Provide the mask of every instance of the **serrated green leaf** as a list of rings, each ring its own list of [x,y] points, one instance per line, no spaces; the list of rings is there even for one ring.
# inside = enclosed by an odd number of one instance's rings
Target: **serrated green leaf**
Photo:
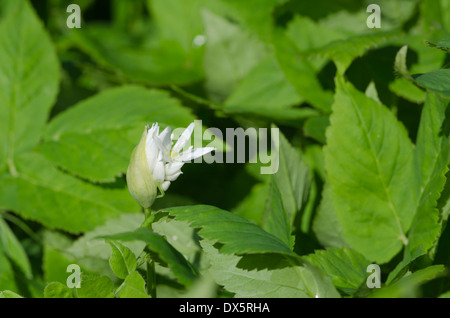
[[[424,87],[430,91],[438,93],[447,98],[450,98],[450,69],[442,69],[434,71],[428,73],[422,74],[413,75],[413,77],[418,84]]]
[[[288,266],[281,260],[276,264],[275,268],[264,268],[265,265],[260,262],[253,268],[243,268],[239,266],[244,258],[239,256],[222,254],[207,241],[201,241],[201,244],[211,264],[209,271],[213,276],[218,284],[224,286],[227,291],[235,293],[235,297],[240,298],[313,298],[330,297],[337,298],[339,295],[332,285],[330,280],[326,277],[324,277],[313,268],[296,265]]]
[[[345,248],[330,248],[326,250],[318,250],[313,254],[308,255],[303,257],[309,262],[320,269],[331,278],[334,286],[349,295],[351,295],[356,292],[361,285],[366,281],[367,271],[367,266],[371,263],[357,252],[353,250],[343,247]]]
[[[182,221],[186,221],[194,228],[200,228],[198,234],[203,238],[219,242],[225,245],[220,250],[224,253],[234,253],[238,254],[251,253],[281,253],[295,256],[288,246],[278,238],[268,233],[253,223],[239,216],[212,206],[200,205],[188,206],[163,209],[162,212],[167,212],[178,220]]]
[[[39,148],[40,152],[53,162],[75,174],[91,180],[104,181],[111,181],[120,174],[125,173],[129,163],[130,154],[138,141],[144,126],[152,122],[158,122],[163,125],[170,125],[174,128],[179,127],[185,127],[196,118],[175,99],[170,97],[167,92],[136,86],[121,86],[123,87],[109,89],[81,102],[55,117],[48,125],[46,130],[45,141]]]
[[[420,190],[418,200],[416,204],[417,210],[408,236],[409,242],[409,248],[411,252],[420,247],[426,251],[434,244],[440,233],[439,211],[437,209],[437,202],[444,187],[446,180],[445,175],[448,171],[449,159],[449,140],[448,132],[443,131],[446,111],[449,102],[444,100],[435,94],[429,92],[422,113],[417,139],[415,151],[415,162],[417,174],[420,178]]]
[[[299,149],[292,147],[284,135],[280,132],[279,143],[279,158],[279,169],[273,176],[281,195],[283,205],[286,210],[288,223],[292,225],[296,215],[303,207],[308,195],[311,182],[311,174],[307,165],[303,161]]]
[[[74,298],[73,295],[73,291],[70,289],[65,285],[59,282],[51,282],[45,287],[44,292],[44,298]]]
[[[32,278],[32,271],[30,263],[27,255],[24,249],[21,244],[7,224],[0,216],[0,250],[3,249],[4,253],[12,260],[16,263],[19,268],[20,268],[27,278]]]
[[[118,288],[117,294],[119,298],[150,298],[146,292],[145,286],[145,282],[141,275],[136,271],[128,275],[122,285]]]
[[[136,267],[136,257],[130,249],[118,242],[113,240],[108,240],[108,243],[111,247],[111,256],[109,261],[111,268],[116,275],[120,278],[125,279],[131,272],[135,271]]]
[[[197,274],[190,263],[171,245],[160,235],[144,228],[140,228],[132,232],[128,232],[102,237],[105,238],[123,241],[134,241],[139,240],[145,242],[150,250],[158,255],[161,260],[168,264],[169,267],[180,282],[185,285],[190,285],[196,278]]]
[[[449,37],[442,39],[436,42],[437,43],[428,42],[429,45],[433,47],[435,47],[442,50],[447,52],[450,53],[450,37]]]
[[[0,95],[0,165],[7,160],[11,174],[16,174],[15,161],[16,155],[29,151],[39,142],[50,108],[55,100],[58,89],[59,78],[58,61],[51,41],[28,1],[21,0],[9,5],[8,13],[0,25],[0,36],[2,40],[0,44]],[[8,0],[8,4],[14,1]]]
[[[139,207],[131,197],[126,189],[103,189],[81,181],[61,172],[39,154],[26,154],[17,159],[18,178],[7,175],[0,176],[0,188],[4,189],[0,193],[0,207],[15,211],[25,218],[37,221],[49,227],[63,229],[73,233],[77,233],[90,230],[97,226],[102,224],[107,220],[116,217],[122,213],[139,211]]]
[[[346,241],[356,250],[372,261],[383,263],[388,261],[408,243],[406,236],[413,220],[417,195],[417,182],[414,171],[413,147],[404,128],[387,108],[370,99],[347,83],[338,78],[336,82],[337,90],[330,127],[327,131],[327,145],[324,150],[326,166],[332,189],[332,200]]]

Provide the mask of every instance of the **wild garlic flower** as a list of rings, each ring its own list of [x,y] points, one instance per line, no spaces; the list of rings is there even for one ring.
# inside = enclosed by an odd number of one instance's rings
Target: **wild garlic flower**
[[[132,196],[145,208],[150,207],[156,198],[158,188],[162,194],[169,188],[170,184],[182,174],[181,169],[185,163],[202,156],[216,149],[214,147],[208,147],[193,149],[192,145],[185,151],[181,152],[191,137],[194,127],[194,123],[191,123],[183,132],[172,148],[174,136],[171,133],[171,128],[167,127],[159,134],[159,123],[154,123],[151,127],[146,126],[143,134],[139,143],[133,151],[127,173],[127,181],[129,190]]]

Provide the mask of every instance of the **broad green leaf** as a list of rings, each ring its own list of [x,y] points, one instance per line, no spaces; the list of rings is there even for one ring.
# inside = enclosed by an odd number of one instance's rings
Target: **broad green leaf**
[[[153,252],[157,254],[160,259],[167,264],[179,281],[181,283],[185,285],[190,285],[196,278],[197,274],[190,263],[169,243],[161,235],[144,228],[140,228],[132,232],[128,232],[102,237],[105,238],[123,241],[134,241],[139,240],[147,243],[147,247]]]
[[[113,240],[109,240],[108,242],[111,247],[111,256],[109,261],[111,268],[116,275],[120,278],[125,279],[131,272],[135,271],[136,267],[136,257],[130,249],[118,242]]]
[[[442,69],[434,71],[428,73],[422,74],[413,75],[416,82],[430,91],[438,93],[447,98],[450,98],[450,69]]]
[[[7,0],[9,11],[5,18],[0,25],[0,75],[0,166],[7,161],[11,173],[16,176],[15,161],[16,155],[29,151],[39,142],[50,109],[56,97],[59,80],[59,68],[57,58],[52,44],[41,23],[28,2],[23,0],[15,1],[15,5],[11,5],[12,0]]]
[[[367,271],[367,266],[371,263],[357,252],[353,250],[343,247],[345,248],[330,248],[326,250],[318,250],[313,254],[308,255],[303,257],[309,262],[320,269],[331,278],[334,286],[349,295],[351,295],[356,292],[361,285],[366,281]]]
[[[238,254],[253,253],[281,253],[295,256],[287,244],[286,244],[278,238],[268,233],[253,223],[239,216],[212,206],[200,205],[188,206],[163,209],[162,212],[167,212],[177,220],[182,221],[186,221],[194,228],[200,228],[198,233],[201,237],[224,244],[220,251],[224,253],[234,253]]]
[[[74,289],[76,293],[77,298],[114,298],[113,290],[114,292],[114,287],[113,283],[110,278],[105,276],[87,275],[81,275],[81,287],[77,289]]]
[[[26,154],[17,159],[18,178],[7,175],[0,176],[0,188],[4,189],[0,193],[0,208],[13,210],[25,218],[37,221],[51,228],[63,229],[73,233],[88,231],[110,219],[118,216],[123,213],[137,212],[139,208],[126,189],[105,189],[83,182],[64,173],[57,169],[41,155],[35,154]]]
[[[71,264],[78,264],[78,262],[69,254],[63,251],[53,247],[45,245],[43,251],[42,269],[44,274],[44,280],[47,282],[58,282],[64,284],[66,284],[68,278],[72,273],[67,271],[67,267]],[[81,268],[81,271],[84,271],[84,268]]]
[[[0,291],[0,298],[23,298],[22,296],[16,293],[9,290],[3,290],[5,291]]]
[[[292,249],[294,245],[294,236],[290,235],[292,231],[290,221],[287,212],[284,207],[281,194],[279,189],[277,185],[277,181],[274,179],[269,187],[268,199],[267,197],[266,206],[265,219],[263,222],[263,229],[269,233],[280,239],[281,241]]]
[[[246,32],[234,24],[208,10],[204,10],[202,14],[205,27],[205,33],[207,41],[205,47],[204,66],[206,78],[206,87],[213,101],[220,102],[224,100],[235,88],[239,80],[243,79],[249,72],[254,67],[264,58],[267,52],[266,46],[257,38]]]
[[[270,55],[259,64],[253,68],[245,78],[241,80],[231,94],[224,103],[224,110],[228,113],[247,113],[256,114],[272,118],[286,118],[286,110],[292,110],[288,113],[290,117],[297,112],[300,117],[304,114],[304,109],[292,107],[300,104],[303,100],[298,94],[292,84],[287,80],[274,57]]]
[[[342,227],[345,240],[357,251],[370,260],[382,263],[387,262],[403,248],[408,242],[406,235],[411,225],[414,216],[417,197],[417,182],[414,171],[413,148],[405,129],[388,109],[358,91],[350,84],[338,78],[336,82],[337,89],[330,127],[327,131],[327,145],[324,150],[326,167],[332,190],[332,201]]]
[[[172,126],[172,128],[185,127],[195,119],[187,109],[183,108],[177,100],[169,96],[167,92],[136,86],[124,86],[104,91],[92,97],[82,101],[54,118],[47,127],[44,144],[39,147],[39,151],[56,164],[75,174],[91,180],[104,181],[111,181],[119,175],[125,172],[128,166],[131,152],[137,143],[145,125],[154,122]]]
[[[396,94],[401,97],[414,103],[423,103],[426,97],[426,93],[408,80],[404,78],[398,78],[389,84],[389,89]]]
[[[136,271],[135,271],[128,275],[123,283],[119,288],[117,292],[116,292],[119,298],[150,298],[146,292],[145,286],[145,282],[141,275]]]
[[[450,298],[450,291],[448,291],[444,293],[439,296],[439,298]]]
[[[286,211],[287,215],[288,224],[292,225],[296,215],[303,207],[308,195],[309,189],[311,182],[311,174],[307,165],[303,162],[301,154],[299,149],[293,147],[282,133],[280,133],[279,142],[277,146],[279,150],[278,158],[279,162],[279,168],[273,177],[281,195],[282,202]]]
[[[74,298],[73,295],[73,291],[70,289],[65,285],[59,282],[51,282],[45,287],[44,292],[44,298]]]
[[[32,277],[32,271],[30,263],[27,255],[24,249],[21,244],[7,224],[0,216],[0,245],[6,255],[17,264],[17,265],[25,275],[28,279]]]
[[[314,298],[331,297],[336,298],[340,296],[334,288],[329,278],[321,276],[313,267],[286,264],[283,260],[277,261],[275,268],[264,268],[265,264],[259,262],[251,268],[240,267],[244,257],[222,254],[207,241],[201,241],[201,244],[211,264],[209,271],[219,285],[222,285],[228,291],[234,293],[236,298]]]
[[[416,248],[421,247],[423,251],[427,251],[435,242],[439,235],[440,231],[439,212],[437,209],[437,202],[444,187],[446,180],[445,175],[448,171],[449,159],[449,143],[448,132],[443,131],[446,111],[448,105],[448,101],[444,100],[435,94],[429,92],[422,113],[417,139],[415,151],[415,162],[417,174],[420,178],[420,193],[416,204],[417,208],[414,220],[408,235],[409,243],[409,248],[413,253]]]
[[[349,247],[343,236],[343,230],[333,205],[332,198],[332,190],[329,183],[325,183],[322,193],[322,198],[313,222],[313,230],[318,240],[324,247],[328,248],[337,247],[337,248],[344,247]]]

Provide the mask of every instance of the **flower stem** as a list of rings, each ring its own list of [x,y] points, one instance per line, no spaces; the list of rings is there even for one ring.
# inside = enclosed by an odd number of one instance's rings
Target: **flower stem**
[[[148,255],[147,260],[147,272],[146,276],[147,284],[147,292],[152,298],[156,298],[156,277],[155,264],[150,255]],[[145,219],[142,225],[141,226],[146,228],[152,231],[153,229],[152,225],[155,219],[155,215],[154,214],[150,208],[145,208],[144,211],[145,215]]]

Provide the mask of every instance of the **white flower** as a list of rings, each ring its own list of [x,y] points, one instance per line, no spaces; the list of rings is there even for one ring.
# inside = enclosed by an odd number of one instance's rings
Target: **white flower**
[[[185,163],[215,150],[213,147],[207,147],[194,149],[191,145],[186,151],[181,152],[188,141],[189,141],[194,128],[194,123],[191,123],[183,132],[173,147],[173,134],[171,134],[171,128],[167,127],[159,134],[159,123],[154,123],[150,129],[147,125],[140,142],[133,152],[131,158],[127,173],[127,181],[130,192],[135,199],[145,208],[150,207],[157,195],[157,187],[163,193],[169,188],[170,184],[174,181],[182,174],[181,169]]]

